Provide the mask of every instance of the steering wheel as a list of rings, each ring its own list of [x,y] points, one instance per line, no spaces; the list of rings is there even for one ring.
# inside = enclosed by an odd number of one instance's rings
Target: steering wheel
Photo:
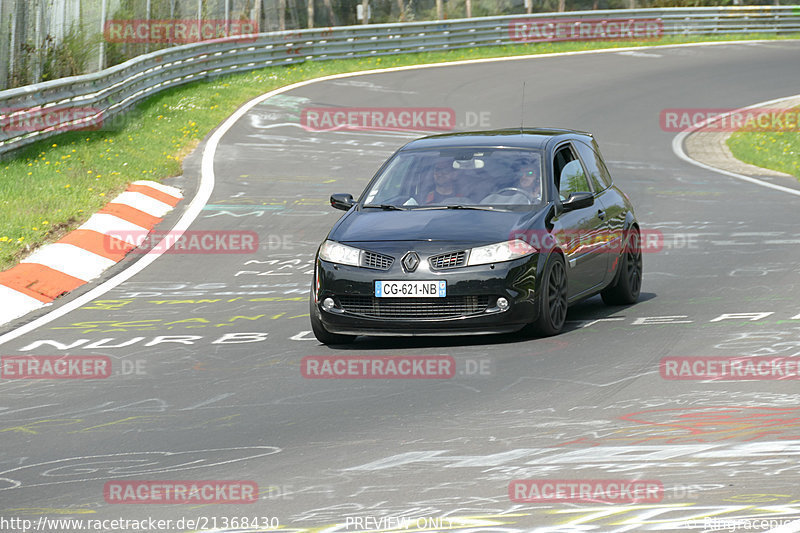
[[[535,203],[535,199],[532,194],[524,189],[516,187],[506,187],[493,194],[502,194],[507,191],[523,195],[527,200],[529,205]]]

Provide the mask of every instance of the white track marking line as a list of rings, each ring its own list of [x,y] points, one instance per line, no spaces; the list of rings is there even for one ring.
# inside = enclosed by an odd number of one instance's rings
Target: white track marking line
[[[748,176],[717,168],[697,161],[688,156],[683,149],[684,140],[692,133],[705,126],[723,118],[745,110],[762,107],[773,104],[779,103],[796,98],[800,95],[795,95],[771,100],[740,108],[697,123],[679,133],[673,138],[672,145],[672,149],[676,156],[685,161],[702,168],[757,185],[797,196],[800,196],[800,190],[790,188],[779,185]]]

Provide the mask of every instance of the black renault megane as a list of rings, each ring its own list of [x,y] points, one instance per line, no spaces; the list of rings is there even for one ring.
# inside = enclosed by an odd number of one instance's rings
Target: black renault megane
[[[629,305],[638,299],[642,276],[641,234],[630,200],[614,184],[592,135],[563,129],[526,129],[445,134],[422,138],[405,145],[384,163],[357,201],[349,194],[333,194],[331,205],[347,212],[334,226],[317,252],[310,301],[310,318],[315,337],[324,344],[350,343],[357,335],[438,335],[506,333],[524,329],[547,337],[563,330],[568,305],[599,293],[608,305]]]

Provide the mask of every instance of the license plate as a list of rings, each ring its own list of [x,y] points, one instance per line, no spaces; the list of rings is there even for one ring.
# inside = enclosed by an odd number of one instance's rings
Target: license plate
[[[438,281],[375,281],[375,297],[399,297],[403,298],[424,297],[446,297],[446,281],[440,280]]]

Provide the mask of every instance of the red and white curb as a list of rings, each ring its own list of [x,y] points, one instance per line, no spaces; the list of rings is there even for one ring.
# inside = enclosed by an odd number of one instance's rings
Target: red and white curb
[[[41,247],[17,265],[0,273],[0,301],[4,304],[0,308],[0,324],[6,323],[51,303],[56,298],[100,276],[104,271],[118,262],[136,245],[116,238],[129,232],[148,233],[183,197],[179,189],[150,181],[136,181],[81,226],[55,243]]]

